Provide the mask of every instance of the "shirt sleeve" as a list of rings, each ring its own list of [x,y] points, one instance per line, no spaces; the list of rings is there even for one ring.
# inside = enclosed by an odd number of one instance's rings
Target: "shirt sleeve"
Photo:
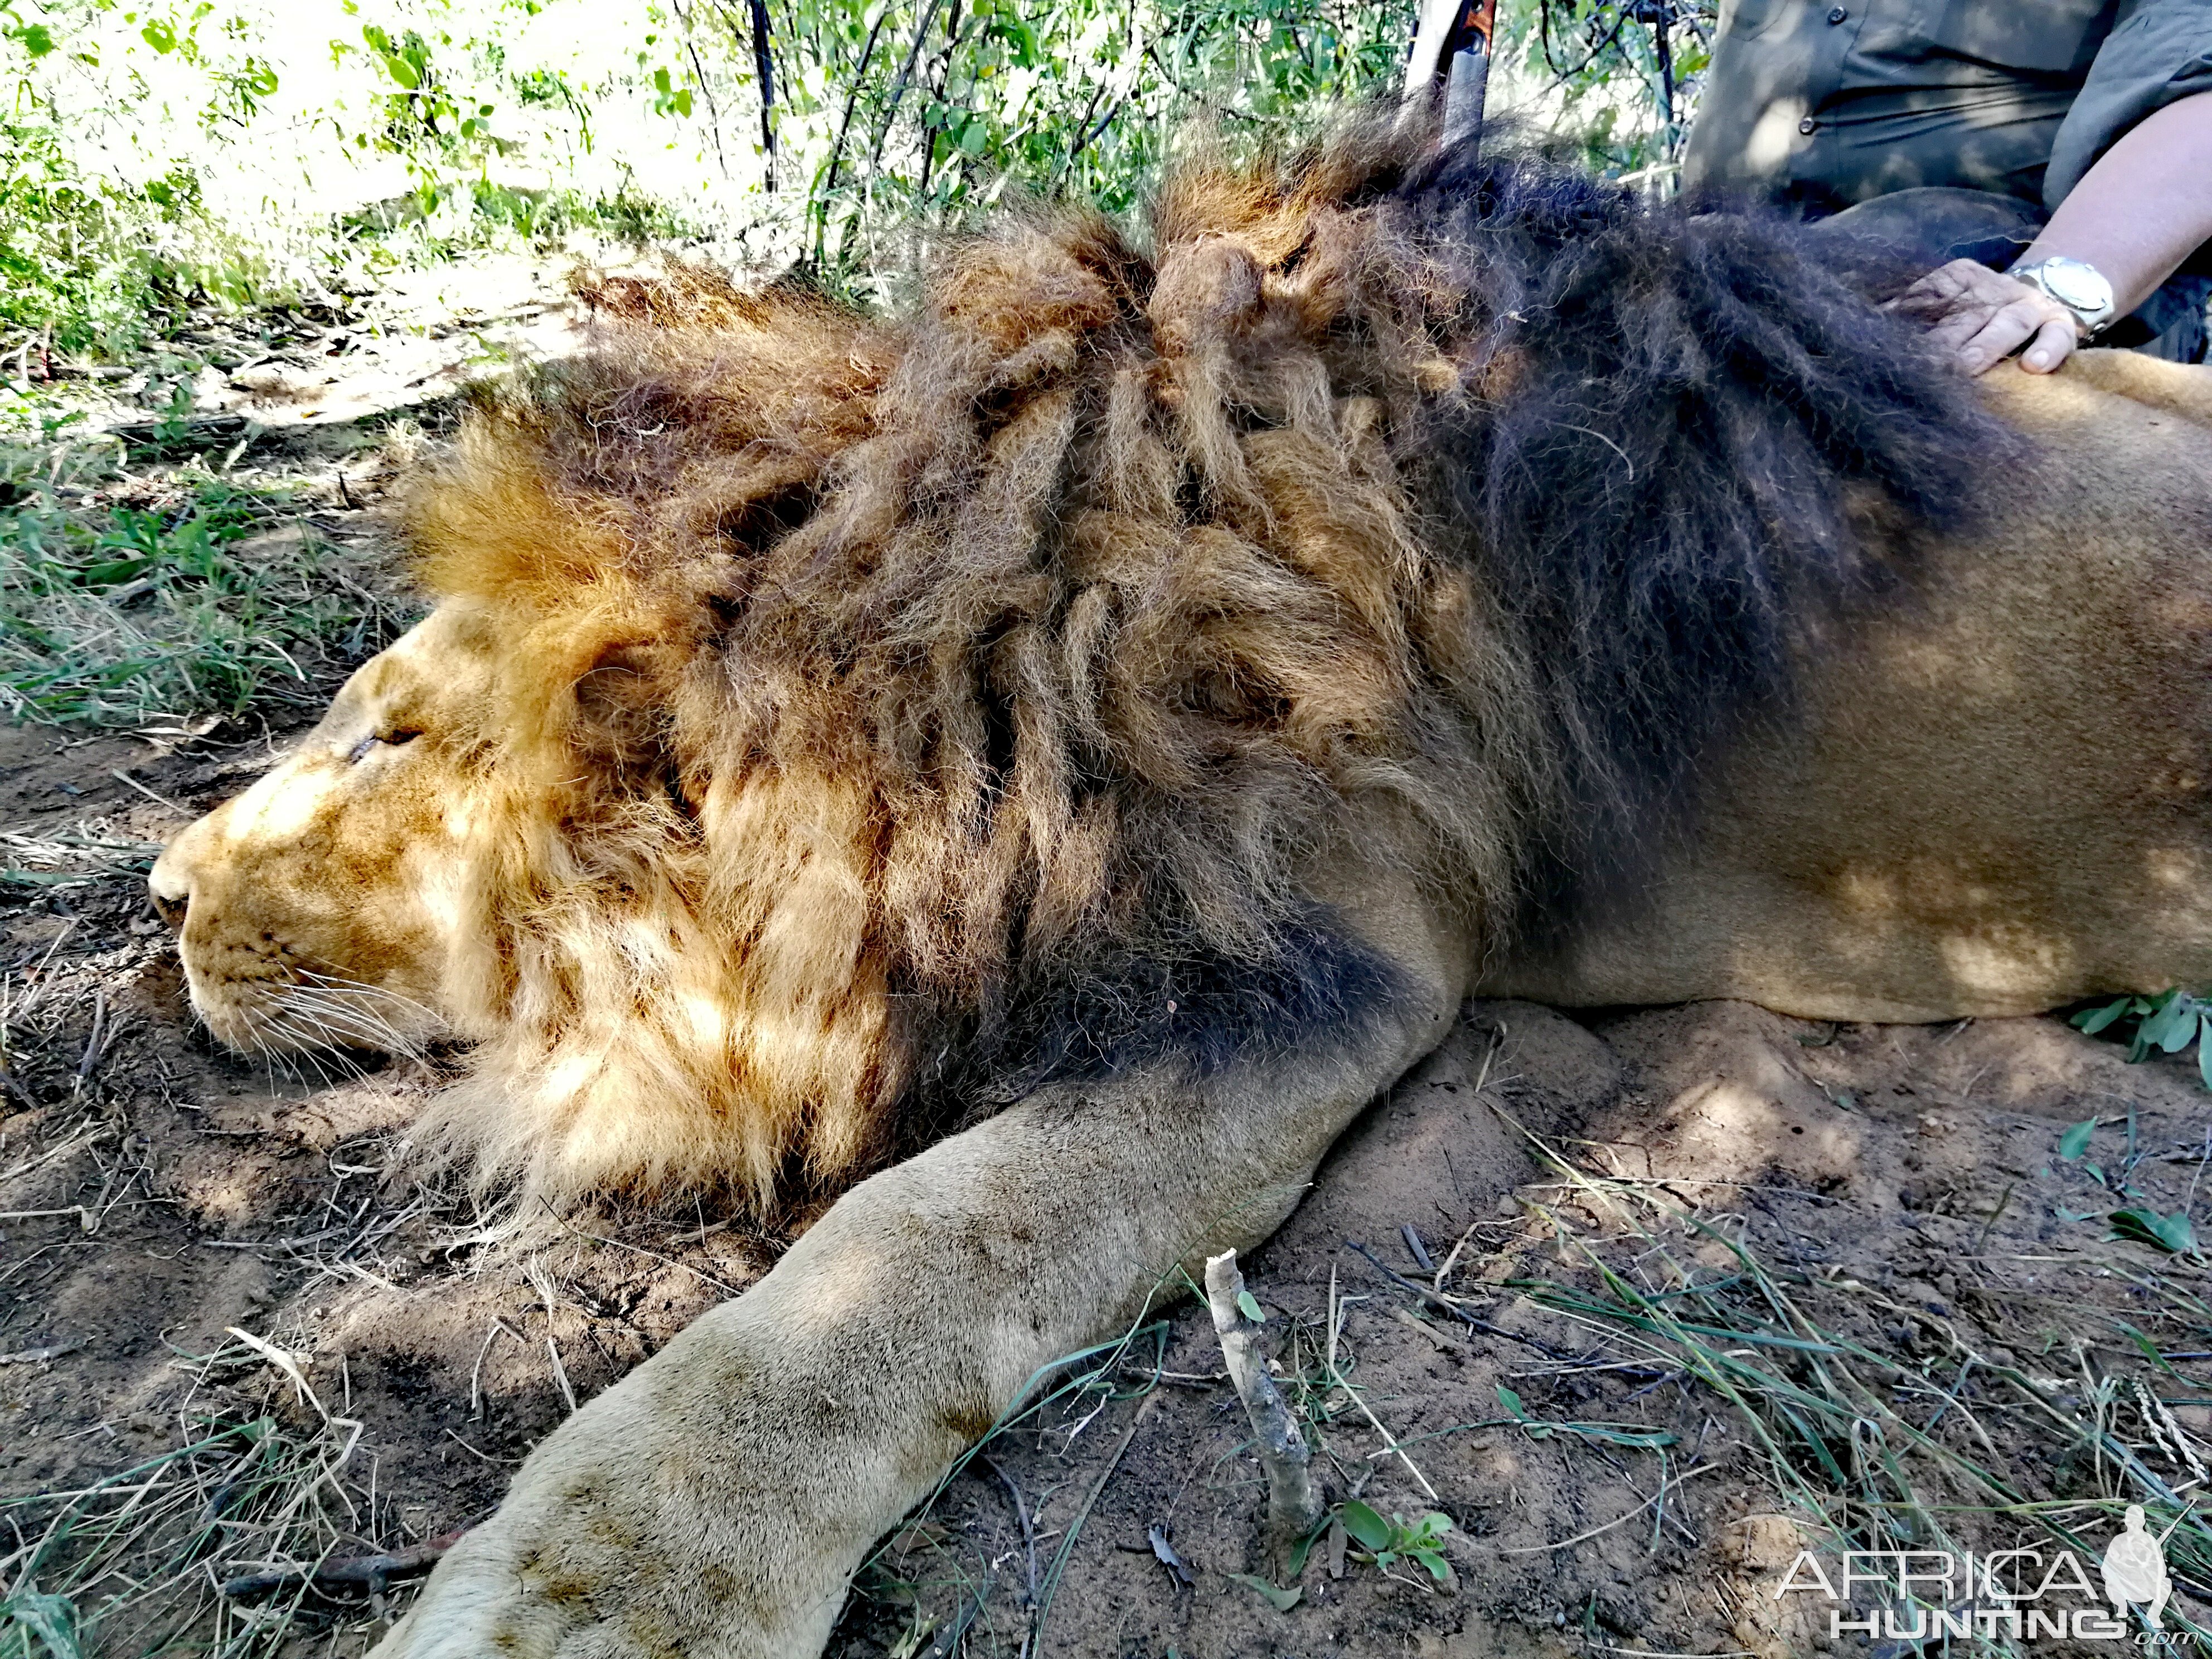
[[[2044,196],[2047,209],[2054,210],[2115,141],[2158,109],[2196,94],[2212,91],[2212,4],[2204,0],[2121,0],[2112,31],[2100,49],[2084,85],[2059,128],[2045,178]]]

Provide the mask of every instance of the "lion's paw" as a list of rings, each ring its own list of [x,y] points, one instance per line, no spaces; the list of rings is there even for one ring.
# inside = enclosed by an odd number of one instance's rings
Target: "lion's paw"
[[[853,1569],[882,1522],[872,1517],[839,1526],[840,1492],[817,1482],[820,1469],[835,1467],[834,1445],[805,1432],[769,1431],[781,1413],[726,1370],[727,1315],[709,1315],[668,1350],[573,1416],[530,1455],[498,1513],[459,1540],[438,1564],[415,1606],[375,1650],[374,1659],[808,1659],[825,1644]],[[793,1525],[793,1511],[814,1516],[811,1528]]]
[[[374,1650],[370,1659],[805,1659],[821,1651],[842,1595],[828,1596],[826,1606],[794,1607],[763,1591],[756,1575],[699,1559],[698,1538],[719,1530],[710,1521],[679,1538],[635,1528],[620,1506],[585,1502],[559,1516],[499,1516],[459,1543],[440,1564],[416,1604]]]

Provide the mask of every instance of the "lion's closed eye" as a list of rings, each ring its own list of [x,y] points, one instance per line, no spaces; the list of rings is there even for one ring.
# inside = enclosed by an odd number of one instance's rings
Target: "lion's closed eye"
[[[395,747],[405,744],[421,734],[418,730],[396,729],[391,732],[373,733],[362,738],[348,754],[348,763],[357,763],[379,745]]]

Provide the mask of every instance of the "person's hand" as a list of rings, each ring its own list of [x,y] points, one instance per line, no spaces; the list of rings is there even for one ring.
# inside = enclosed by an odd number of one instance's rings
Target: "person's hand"
[[[2026,344],[2021,366],[2033,373],[2055,372],[2080,343],[2078,322],[2072,312],[2039,290],[1970,259],[1960,258],[1929,272],[1890,304],[1889,308],[1923,322],[1932,343],[1952,350],[1960,367],[1977,376]]]

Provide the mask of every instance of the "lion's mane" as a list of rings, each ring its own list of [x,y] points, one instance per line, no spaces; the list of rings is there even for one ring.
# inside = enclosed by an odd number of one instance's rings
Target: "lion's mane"
[[[504,688],[487,721],[469,951],[453,972],[477,1067],[431,1127],[542,1190],[723,1182],[762,1201],[792,1181],[833,1181],[1040,1083],[1170,1057],[1203,1073],[1243,1054],[1319,1040],[1392,994],[1389,962],[1304,896],[1300,863],[1388,812],[1421,827],[1419,877],[1498,939],[1566,872],[1615,865],[1745,710],[1784,708],[1793,633],[1890,581],[1917,533],[1968,500],[1969,456],[2000,441],[1966,390],[1778,224],[1648,209],[1620,188],[1526,161],[1417,164],[1422,143],[1368,118],[1297,159],[1254,170],[1192,166],[1158,199],[1147,251],[1097,216],[1013,211],[941,258],[903,321],[866,317],[786,284],[750,296],[702,271],[592,288],[605,336],[593,353],[536,375],[474,419],[422,503],[416,531],[431,590],[481,611],[497,639]]]

